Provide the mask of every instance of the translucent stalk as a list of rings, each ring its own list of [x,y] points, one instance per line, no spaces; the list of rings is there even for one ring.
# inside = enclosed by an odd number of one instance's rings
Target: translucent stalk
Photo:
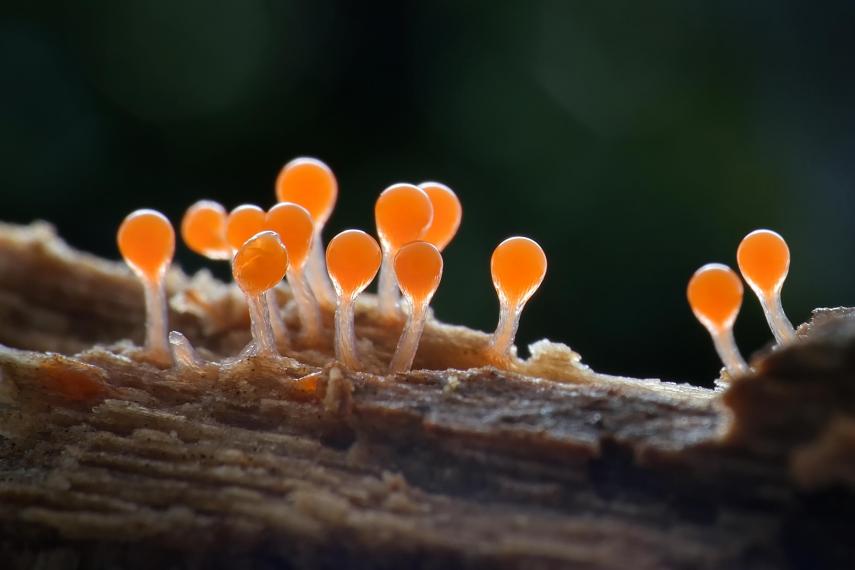
[[[352,298],[341,297],[337,306],[335,316],[335,346],[336,358],[348,368],[352,370],[357,370],[361,368],[360,362],[356,353],[356,341],[354,329],[354,307]]]
[[[317,301],[327,307],[331,307],[335,306],[336,300],[336,296],[328,275],[324,255],[322,239],[320,231],[316,231],[313,238],[310,254],[306,266],[306,276],[312,291]]]
[[[290,341],[288,332],[283,319],[281,313],[276,297],[275,290],[272,289],[267,291],[263,294],[265,300],[267,312],[269,316],[269,321],[273,336],[277,345],[284,348],[290,346]]]
[[[389,369],[389,373],[402,373],[410,370],[425,326],[427,303],[415,304],[411,302],[411,309],[394,355],[391,361]]]
[[[264,294],[255,296],[247,296],[248,305],[251,322],[251,329],[256,348],[256,354],[266,356],[278,356],[278,352],[270,320],[268,309],[268,304],[264,299]]]
[[[393,261],[394,257],[387,247],[383,252],[383,258],[379,273],[378,286],[378,311],[382,317],[390,320],[398,317],[398,310],[399,292],[394,271]]]
[[[735,377],[748,373],[749,367],[741,355],[736,345],[732,328],[726,328],[715,332],[711,331],[712,339],[716,350],[730,376]]]
[[[778,344],[781,345],[789,342],[795,339],[795,329],[784,312],[781,300],[780,291],[767,296],[761,293],[758,296],[769,326]]]
[[[150,357],[165,364],[172,365],[172,357],[168,341],[167,305],[164,284],[162,278],[155,281],[143,280],[145,294],[146,316],[146,336],[145,345]]]
[[[189,340],[181,333],[177,331],[171,331],[168,336],[169,343],[171,347],[173,357],[176,367],[197,370],[202,367],[204,362],[197,354]]]
[[[321,333],[321,317],[318,303],[307,284],[304,273],[300,269],[289,268],[286,275],[294,297],[296,302],[305,341],[309,344],[316,344],[319,342]]]
[[[492,338],[490,349],[493,354],[502,359],[510,358],[510,349],[513,344],[518,327],[521,313],[523,305],[521,304],[511,307],[509,303],[501,301],[499,322]]]

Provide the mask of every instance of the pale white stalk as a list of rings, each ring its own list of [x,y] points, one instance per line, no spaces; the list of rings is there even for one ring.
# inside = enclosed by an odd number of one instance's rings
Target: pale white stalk
[[[296,302],[305,341],[309,344],[316,344],[319,342],[321,333],[321,316],[317,300],[308,286],[303,271],[293,268],[289,268],[286,275],[289,284]]]
[[[264,294],[255,296],[247,296],[247,300],[251,322],[251,329],[256,348],[256,354],[266,356],[278,356],[278,351],[274,335],[270,322],[270,318],[268,310],[268,304],[264,299]]]
[[[289,334],[281,314],[280,308],[277,301],[275,290],[272,289],[265,292],[263,295],[265,299],[266,306],[269,317],[271,329],[275,340],[278,346],[285,348],[290,346],[290,341]]]
[[[739,351],[736,344],[732,328],[728,328],[710,332],[716,350],[730,376],[735,377],[748,373],[749,368]]]
[[[521,313],[523,305],[518,305],[512,309],[508,303],[503,302],[500,306],[500,318],[496,329],[492,336],[490,351],[497,357],[504,359],[510,358],[510,349],[513,344],[518,327]]]
[[[758,292],[758,297],[770,328],[778,344],[781,345],[790,342],[796,338],[794,327],[784,312],[779,291],[772,295],[768,296]]]
[[[396,319],[399,315],[398,303],[400,296],[399,290],[393,266],[394,256],[389,249],[383,249],[383,257],[379,273],[378,284],[378,311],[382,317],[389,320]]]
[[[336,358],[345,365],[348,369],[358,370],[362,367],[356,352],[356,341],[354,329],[354,299],[346,297],[341,297],[336,308],[335,319],[335,346]]]
[[[422,335],[424,330],[427,311],[427,304],[424,303],[417,305],[411,303],[411,308],[402,334],[400,338],[394,355],[390,363],[389,373],[402,373],[410,370]]]
[[[198,355],[189,340],[181,333],[177,331],[171,331],[168,336],[168,340],[170,345],[173,358],[177,367],[193,370],[198,370],[202,368],[204,362]]]
[[[336,302],[336,295],[327,272],[321,235],[321,231],[316,230],[312,240],[312,244],[308,260],[306,266],[306,275],[312,291],[316,299],[325,307],[330,308],[335,306]]]
[[[145,345],[150,357],[165,364],[172,364],[172,357],[168,341],[168,318],[166,297],[163,279],[161,278],[153,281],[143,280],[145,295],[146,317],[146,336]]]

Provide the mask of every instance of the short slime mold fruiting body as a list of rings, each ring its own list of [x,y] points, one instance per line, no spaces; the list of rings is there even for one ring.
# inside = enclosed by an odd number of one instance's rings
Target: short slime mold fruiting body
[[[748,366],[739,352],[733,334],[733,325],[740,309],[743,296],[743,285],[734,271],[724,264],[712,263],[703,266],[694,273],[687,286],[687,298],[695,316],[710,333],[716,350],[731,377],[742,375],[748,372]]]
[[[316,299],[326,307],[332,307],[335,303],[335,293],[326,273],[322,235],[322,231],[332,212],[336,202],[338,193],[338,183],[331,169],[323,162],[315,158],[301,157],[288,162],[281,170],[276,181],[276,197],[281,202],[291,202],[301,205],[311,214],[314,225],[314,236],[309,260],[306,267],[306,271],[309,282]]]
[[[145,292],[146,318],[146,350],[152,359],[162,364],[167,365],[172,363],[168,340],[167,306],[164,288],[164,277],[174,255],[175,245],[175,236],[173,228],[167,218],[157,211],[149,209],[140,209],[127,216],[120,226],[117,235],[117,243],[122,256],[142,282]]]
[[[737,252],[737,259],[740,270],[744,278],[759,299],[768,323],[778,344],[782,344],[792,341],[795,337],[795,331],[784,311],[781,300],[781,290],[789,270],[790,258],[789,248],[783,238],[773,230],[759,229],[748,234],[739,245]]]
[[[319,344],[321,331],[321,316],[317,300],[307,285],[304,269],[309,259],[314,237],[314,226],[310,213],[303,207],[291,202],[279,202],[266,215],[266,227],[278,234],[288,253],[289,264],[286,276],[296,302],[305,342],[311,345]]]
[[[176,368],[198,372],[204,367],[204,361],[199,357],[189,341],[183,334],[177,331],[169,331],[168,340],[170,345],[173,358]]]
[[[380,194],[375,205],[375,218],[378,235],[382,246],[383,256],[378,286],[378,310],[384,319],[396,319],[398,315],[397,305],[398,297],[398,290],[395,283],[393,263],[395,255],[400,248],[406,244],[420,239],[431,223],[433,216],[433,209],[430,199],[424,190],[414,185],[401,183],[390,186]]]
[[[429,304],[440,283],[443,267],[443,261],[438,249],[433,244],[422,241],[416,241],[403,246],[396,255],[394,261],[394,268],[398,284],[404,297],[408,301],[410,308],[407,319],[389,368],[390,373],[406,372],[410,370],[424,327]]]
[[[288,257],[284,246],[275,232],[263,231],[246,241],[238,250],[234,257],[232,265],[235,281],[245,294],[250,313],[252,333],[258,355],[277,356],[278,352],[270,321],[267,304],[264,299],[264,294],[277,285],[285,276],[288,265]]]
[[[233,252],[237,252],[249,239],[266,229],[267,223],[267,215],[260,207],[250,204],[244,204],[232,210],[227,219],[226,226],[226,238]],[[272,288],[264,294],[264,301],[267,306],[266,311],[270,318],[271,326],[278,346],[286,347],[290,344],[288,334],[281,316],[274,292]]]
[[[382,261],[382,252],[375,239],[361,230],[346,230],[334,237],[327,246],[326,255],[326,265],[337,294],[337,304],[335,318],[335,349],[337,359],[351,370],[359,370],[361,366],[356,350],[356,342],[354,330],[354,301],[375,277]]]
[[[490,354],[496,361],[506,361],[510,356],[510,350],[516,334],[522,309],[543,281],[547,267],[546,257],[541,247],[531,239],[524,237],[512,237],[505,240],[496,247],[491,259],[491,270],[493,282],[500,302],[500,316],[497,328],[493,335],[489,349]]]

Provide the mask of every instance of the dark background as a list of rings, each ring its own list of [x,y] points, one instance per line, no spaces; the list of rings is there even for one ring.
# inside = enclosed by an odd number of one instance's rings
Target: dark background
[[[543,337],[567,343],[598,371],[709,383],[720,367],[706,333],[694,320],[685,300],[686,279],[703,263],[716,260],[735,266],[735,248],[743,235],[758,226],[776,229],[788,239],[793,259],[783,301],[794,324],[805,320],[813,307],[855,303],[855,66],[855,5],[851,2],[561,2],[282,2],[266,1],[122,2],[105,0],[63,3],[26,2],[4,8],[0,24],[0,219],[22,222],[43,218],[54,222],[70,244],[117,259],[113,232],[125,214],[139,206],[161,209],[177,223],[184,209],[199,197],[217,199],[230,208],[246,201],[271,206],[274,178],[284,162],[297,155],[315,155],[329,163],[338,176],[341,192],[326,238],[349,226],[373,230],[373,200],[391,182],[436,179],[454,188],[464,204],[464,222],[456,240],[447,248],[445,277],[434,304],[439,318],[486,330],[494,328],[498,310],[488,271],[491,249],[507,235],[527,234],[541,243],[550,259],[547,279],[523,314],[518,345]],[[772,338],[749,290],[735,333],[746,356]],[[177,259],[190,271],[205,264],[181,246]]]

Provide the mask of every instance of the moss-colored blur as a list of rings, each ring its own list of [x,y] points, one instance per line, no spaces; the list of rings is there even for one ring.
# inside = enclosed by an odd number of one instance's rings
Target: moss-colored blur
[[[465,208],[460,233],[444,252],[445,276],[433,303],[438,317],[490,331],[496,324],[497,306],[490,278],[490,254],[497,243],[513,234],[529,235],[541,243],[549,258],[549,275],[523,313],[518,345],[546,336],[573,346],[595,368],[609,372],[709,383],[720,367],[705,330],[695,321],[685,299],[686,281],[703,262],[720,261],[735,267],[735,250],[743,235],[759,226],[775,229],[788,240],[793,258],[784,292],[784,305],[795,324],[805,319],[813,306],[855,304],[855,232],[851,223],[855,212],[855,75],[851,71],[855,7],[845,0],[824,3],[728,2],[471,2],[461,1],[364,3],[342,2],[118,2],[104,0],[78,3],[20,2],[0,20],[0,218],[23,222],[36,218],[51,219],[74,245],[116,258],[115,229],[127,213],[142,206],[161,209],[177,224],[184,209],[203,196],[232,207],[247,201],[270,207],[279,168],[296,155],[317,155],[333,168],[340,184],[339,203],[326,229],[327,239],[345,227],[373,228],[374,199],[391,182],[437,180],[455,189]],[[746,356],[771,339],[753,296],[748,295],[736,326],[736,338]],[[205,263],[180,244],[177,259],[192,270]]]

